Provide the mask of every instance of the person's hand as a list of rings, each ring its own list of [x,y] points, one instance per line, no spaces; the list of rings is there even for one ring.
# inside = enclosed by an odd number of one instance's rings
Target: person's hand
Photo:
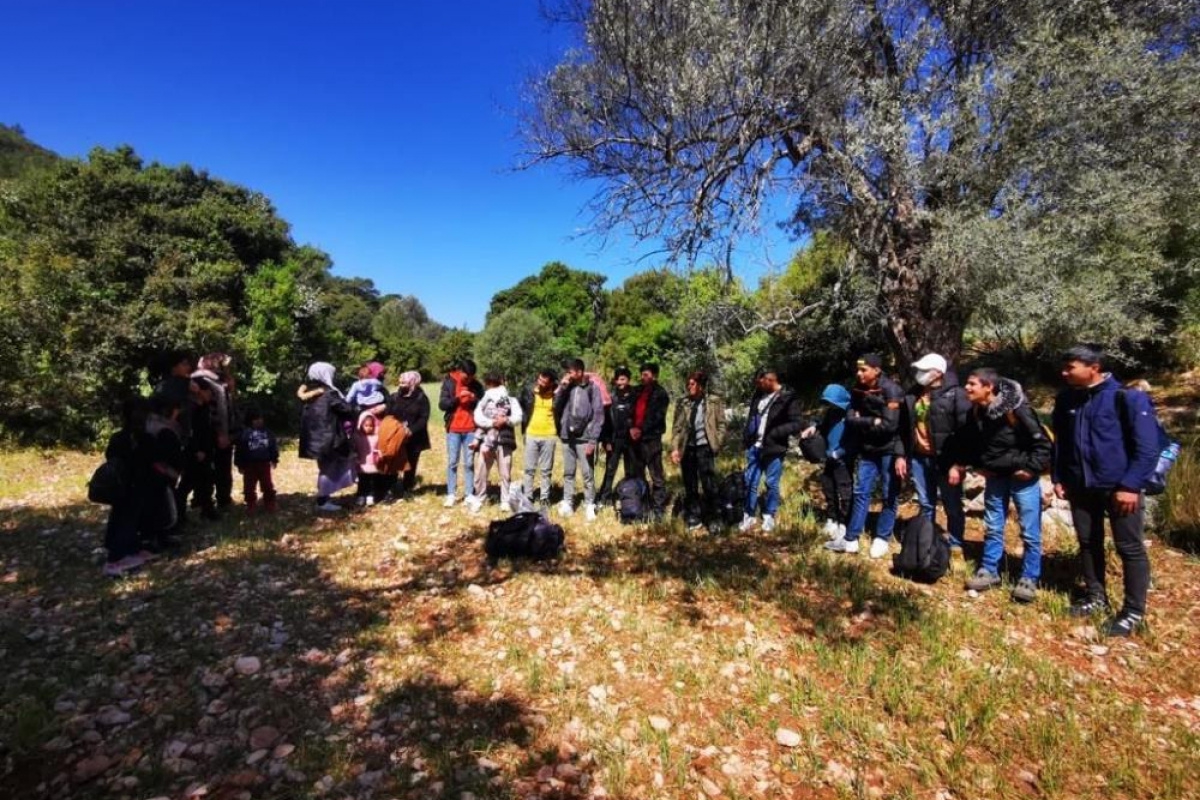
[[[673,450],[670,457],[673,464],[678,465],[681,463],[681,458],[682,456],[679,450]]]
[[[593,456],[596,450],[596,444],[593,442],[588,442],[585,446],[585,454],[589,457]]]
[[[613,447],[611,442],[605,442],[603,446],[606,453],[611,454]]]
[[[963,469],[956,465],[951,467],[948,473],[947,480],[948,484],[952,486],[957,486],[961,484],[963,479]]]
[[[639,428],[630,428],[629,434],[631,439],[635,441],[640,441],[642,434],[642,430]]]
[[[1021,469],[1014,472],[1012,477],[1017,480],[1023,481],[1032,479],[1034,477],[1033,473],[1028,470]]]
[[[1125,489],[1119,488],[1113,491],[1113,509],[1118,516],[1127,516],[1136,512],[1140,501],[1140,493]]]
[[[1054,493],[1057,498],[1061,500],[1067,499],[1067,493],[1066,488],[1063,484],[1059,483],[1055,483],[1053,489],[1054,487]]]
[[[812,437],[816,432],[816,426],[810,426],[801,432],[800,437],[802,439],[807,439]]]
[[[897,477],[902,481],[907,479],[908,475],[908,465],[906,457],[896,457],[894,465],[894,470]]]

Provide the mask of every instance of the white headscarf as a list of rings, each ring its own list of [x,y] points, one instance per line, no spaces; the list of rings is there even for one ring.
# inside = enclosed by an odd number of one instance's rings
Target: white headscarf
[[[320,383],[332,390],[341,396],[341,393],[333,383],[334,376],[336,371],[334,366],[326,362],[316,362],[311,365],[308,370],[307,376],[310,381],[315,381]]]

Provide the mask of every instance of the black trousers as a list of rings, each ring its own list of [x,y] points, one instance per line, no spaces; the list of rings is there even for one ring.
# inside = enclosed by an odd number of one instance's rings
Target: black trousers
[[[1107,601],[1105,577],[1104,520],[1109,519],[1115,547],[1122,562],[1125,596],[1123,610],[1144,616],[1150,580],[1149,558],[1144,545],[1144,498],[1140,499],[1137,512],[1119,517],[1114,512],[1111,490],[1068,489],[1074,527],[1079,541],[1081,571],[1090,599]]]
[[[597,493],[598,497],[605,501],[611,495],[618,466],[624,460],[624,474],[628,476],[637,474],[636,458],[633,451],[632,444],[629,439],[623,437],[613,439],[611,451],[606,453],[604,474]]]
[[[846,524],[849,519],[853,495],[853,479],[850,467],[844,460],[827,459],[821,477],[821,484],[826,503],[826,514],[829,519],[838,524]]]
[[[649,440],[643,439],[632,443],[632,449],[636,462],[636,473],[639,477],[648,478],[651,499],[652,509],[656,514],[662,514],[665,510],[667,499],[665,484],[665,474],[663,462],[663,446],[661,438],[654,438]]]
[[[222,449],[218,448],[213,453],[214,480],[217,507],[226,508],[232,504],[233,475],[233,446]]]
[[[715,519],[718,499],[718,480],[715,463],[715,455],[709,446],[686,446],[681,459],[681,466],[684,489],[684,517],[687,524],[694,524],[698,522],[710,522]]]
[[[178,486],[175,493],[177,507],[181,521],[185,516],[189,494],[194,494],[196,506],[206,511],[214,508],[213,496],[215,475],[211,449],[204,453],[204,458],[200,461],[197,449],[189,446],[185,452],[185,466]]]

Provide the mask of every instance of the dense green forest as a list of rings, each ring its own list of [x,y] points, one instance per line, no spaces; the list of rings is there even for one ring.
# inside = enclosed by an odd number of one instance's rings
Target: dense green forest
[[[577,354],[602,370],[655,360],[670,385],[689,369],[707,368],[730,397],[739,397],[755,367],[771,362],[801,389],[848,376],[854,355],[867,348],[888,351],[887,316],[880,305],[878,280],[869,271],[852,269],[853,246],[834,230],[816,232],[785,267],[748,286],[724,266],[646,269],[609,288],[606,276],[552,261],[493,297],[482,332],[452,329],[431,318],[417,296],[381,294],[370,278],[334,275],[330,255],[293,239],[289,226],[263,194],[191,167],[144,163],[130,147],[95,149],[84,159],[61,158],[27,139],[18,127],[0,127],[0,389],[0,430],[12,441],[93,441],[111,425],[122,398],[149,390],[148,367],[164,349],[232,353],[243,401],[261,407],[282,427],[294,422],[294,389],[311,360],[331,360],[344,374],[368,359],[380,359],[393,371],[416,369],[433,380],[455,359],[472,355],[485,370],[499,370],[515,383]],[[1079,216],[1085,244],[1097,257],[1072,263],[1073,279],[1026,276],[1017,263],[1004,281],[993,277],[974,308],[962,340],[962,364],[982,360],[1025,377],[1053,366],[1053,353],[1078,338],[1111,346],[1131,368],[1194,363],[1200,338],[1200,291],[1195,268],[1200,251],[1194,186],[1175,186],[1136,218],[1117,201]]]

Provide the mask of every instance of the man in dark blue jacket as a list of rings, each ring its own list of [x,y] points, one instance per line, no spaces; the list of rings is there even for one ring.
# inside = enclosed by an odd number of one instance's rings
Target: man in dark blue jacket
[[[1070,501],[1074,525],[1080,545],[1080,563],[1089,596],[1071,607],[1071,615],[1086,616],[1109,610],[1105,581],[1104,518],[1108,516],[1116,549],[1122,561],[1125,593],[1123,609],[1105,624],[1105,635],[1128,637],[1143,624],[1150,573],[1148,556],[1143,543],[1144,512],[1143,492],[1156,466],[1159,453],[1159,430],[1153,403],[1144,392],[1122,388],[1112,375],[1103,371],[1103,353],[1090,347],[1077,346],[1064,353],[1062,375],[1068,387],[1057,396],[1052,417],[1056,441],[1053,474],[1056,495]]]

